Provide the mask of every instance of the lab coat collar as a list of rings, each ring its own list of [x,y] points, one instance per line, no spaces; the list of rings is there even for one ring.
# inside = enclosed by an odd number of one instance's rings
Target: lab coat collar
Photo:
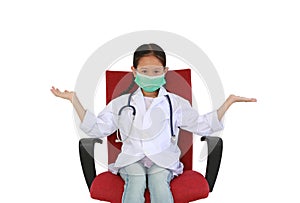
[[[163,87],[162,86],[159,90],[157,98],[158,97],[162,97],[166,95],[168,95],[168,94],[167,90]],[[135,91],[137,92],[133,95],[135,96],[139,96],[143,97],[143,94],[141,88],[140,87]]]
[[[146,111],[145,102],[144,102],[144,97],[141,88],[138,88],[134,94],[133,93],[132,99],[136,101],[136,103],[137,107],[141,112],[145,113]],[[159,91],[158,95],[154,100],[150,107],[150,110],[152,106],[156,105],[167,98],[163,96],[168,94],[167,90],[163,87],[161,87]],[[137,102],[138,101],[143,101],[143,102]]]
[[[161,87],[158,94],[158,97],[160,97],[164,96],[168,94],[167,90],[163,87]]]

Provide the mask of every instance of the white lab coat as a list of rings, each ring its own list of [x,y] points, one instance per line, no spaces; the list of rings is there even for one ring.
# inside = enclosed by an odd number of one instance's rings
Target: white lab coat
[[[119,126],[120,132],[123,142],[121,151],[113,167],[120,168],[136,162],[142,159],[146,156],[154,163],[161,167],[167,168],[174,171],[178,174],[182,173],[183,166],[179,160],[181,151],[177,145],[177,140],[175,142],[171,139],[169,103],[164,95],[168,94],[171,100],[173,111],[173,128],[177,139],[180,127],[180,128],[202,136],[206,136],[223,129],[223,125],[218,119],[217,112],[213,111],[204,115],[199,115],[197,111],[193,109],[188,101],[177,95],[168,92],[162,87],[159,91],[158,97],[154,99],[148,110],[146,110],[143,93],[140,88],[133,94],[130,104],[136,108],[136,116],[132,123],[132,109],[126,108],[122,111],[119,120],[118,117],[119,110],[128,103],[129,94],[121,96],[111,101],[97,117],[94,114],[87,110],[84,118],[79,127],[89,136],[101,138],[108,136],[115,132]]]

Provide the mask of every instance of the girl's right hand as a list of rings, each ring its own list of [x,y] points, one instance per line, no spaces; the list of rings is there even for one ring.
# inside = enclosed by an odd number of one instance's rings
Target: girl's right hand
[[[53,85],[51,90],[50,88],[50,90],[55,96],[65,99],[70,100],[68,101],[72,102],[74,94],[75,94],[75,92],[66,90],[63,92],[61,92],[57,87],[56,89]]]

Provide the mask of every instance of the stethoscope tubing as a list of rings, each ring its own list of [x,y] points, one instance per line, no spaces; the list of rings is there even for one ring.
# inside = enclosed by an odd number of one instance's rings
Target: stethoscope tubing
[[[118,120],[121,115],[122,111],[126,108],[131,108],[133,112],[132,113],[133,117],[132,121],[133,123],[136,113],[136,108],[130,104],[132,96],[135,92],[134,92],[130,94],[128,98],[127,105],[121,107],[118,113]],[[173,129],[173,112],[171,100],[169,96],[170,95],[163,95],[166,97],[169,104],[170,118],[170,124],[171,138],[174,139],[175,139],[175,135]],[[117,129],[117,137],[116,142],[123,142],[131,135],[128,135],[126,139],[123,141],[120,139],[119,134]],[[132,126],[132,123],[131,124]]]

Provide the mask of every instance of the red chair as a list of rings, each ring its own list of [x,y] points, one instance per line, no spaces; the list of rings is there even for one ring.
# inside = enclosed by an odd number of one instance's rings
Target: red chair
[[[206,198],[213,189],[219,169],[221,161],[223,144],[221,138],[217,137],[201,137],[201,140],[207,142],[208,150],[208,154],[205,177],[198,172],[192,170],[193,141],[192,133],[180,129],[179,139],[178,143],[182,153],[181,161],[184,165],[184,172],[180,175],[172,180],[170,184],[175,203],[186,203],[200,199]],[[80,158],[84,176],[92,198],[113,203],[121,203],[122,194],[124,189],[124,182],[120,176],[107,172],[96,175],[94,155],[94,147],[95,143],[102,143],[102,140],[97,138],[84,138],[79,141]],[[133,77],[132,72],[114,71],[106,71],[106,101],[107,103],[114,98],[124,93],[129,93],[133,91],[137,88],[133,81]],[[185,69],[183,70],[177,70],[169,71],[166,75],[167,83],[165,87],[168,91],[181,96],[191,102],[192,98],[191,85],[191,69]],[[122,143],[115,143],[116,133],[107,138],[108,150],[108,164],[115,162],[120,150]],[[150,203],[150,194],[146,188],[145,195],[145,202]]]

